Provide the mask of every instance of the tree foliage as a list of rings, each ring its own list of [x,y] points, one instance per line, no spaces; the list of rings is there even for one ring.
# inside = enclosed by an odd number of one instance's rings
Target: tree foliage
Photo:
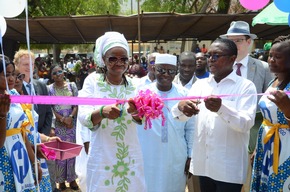
[[[145,0],[141,7],[143,11],[148,12],[174,12],[172,11],[179,13],[224,13],[239,12],[243,12],[245,11],[238,2],[237,0]]]
[[[120,5],[119,0],[28,0],[28,11],[29,17],[53,16],[59,16],[82,15],[103,15],[108,13],[111,14],[118,14],[121,8]],[[77,46],[78,50],[82,50],[85,52],[91,52],[93,45],[89,44],[77,45],[68,45],[62,44],[64,45],[57,45],[57,49],[72,49]],[[30,48],[37,49],[46,49],[48,53],[52,50],[53,46],[52,44],[32,44]],[[25,11],[18,17],[21,18],[25,18]],[[23,44],[25,45],[21,45],[21,48],[27,48],[27,45]]]
[[[29,11],[29,15],[32,16],[58,16],[81,15],[86,15],[107,14],[108,11],[111,14],[118,14],[120,10],[120,7],[119,0],[30,0],[28,1]]]

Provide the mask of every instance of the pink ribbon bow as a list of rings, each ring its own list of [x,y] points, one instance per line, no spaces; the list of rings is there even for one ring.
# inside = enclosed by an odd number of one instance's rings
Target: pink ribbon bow
[[[162,126],[166,125],[165,124],[165,118],[164,114],[162,110],[164,106],[164,104],[162,100],[156,93],[152,92],[148,89],[144,91],[142,90],[140,90],[137,96],[133,98],[134,101],[138,112],[138,116],[141,118],[144,117],[145,119],[145,125],[144,129],[146,130],[148,125],[149,125],[149,129],[152,128],[152,124],[151,120],[154,119],[158,118],[160,115],[162,119]]]

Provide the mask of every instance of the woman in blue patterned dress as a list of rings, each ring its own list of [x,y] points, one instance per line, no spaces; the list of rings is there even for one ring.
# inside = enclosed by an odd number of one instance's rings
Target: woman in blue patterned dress
[[[27,192],[36,191],[35,182],[33,175],[33,170],[36,166],[38,170],[38,179],[40,182],[41,176],[41,170],[39,164],[33,165],[35,161],[35,156],[33,151],[28,141],[26,134],[26,123],[24,123],[27,119],[20,105],[21,104],[11,103],[9,111],[6,117],[6,139],[3,147],[0,148],[0,191],[7,191],[12,192],[16,191]],[[6,91],[13,88],[15,83],[15,69],[14,65],[8,57],[4,56],[6,73],[4,71],[3,64],[2,55],[0,55],[0,94],[8,93],[11,95],[16,95],[16,90]]]
[[[289,148],[290,144],[290,131],[289,127],[290,123],[290,101],[289,97],[290,85],[290,36],[281,36],[274,40],[269,55],[268,61],[270,70],[277,76],[272,82],[266,92],[271,94],[267,96],[265,95],[260,99],[259,103],[264,119],[258,133],[258,139],[256,149],[256,157],[255,155],[252,177],[251,191],[255,192],[258,191],[260,192],[271,191],[275,192],[280,191],[290,191],[290,152]]]
[[[47,140],[51,141],[55,138],[51,138],[39,133],[37,130],[38,126],[38,115],[35,110],[31,109],[33,108],[31,104],[21,104],[21,106],[26,115],[27,116],[30,123],[29,130],[30,128],[30,133],[27,133],[28,138],[33,147],[34,147],[35,140],[37,144],[41,143],[41,137],[42,137],[46,138],[43,140]],[[40,164],[42,171],[42,178],[39,184],[39,191],[42,192],[50,192],[52,191],[48,169],[46,161],[44,158],[39,158]],[[23,82],[25,75],[25,74],[20,73],[20,72],[17,66],[15,69],[15,77],[16,77],[15,81],[15,85],[14,87],[19,94],[20,94],[24,91],[22,91]],[[39,150],[37,150],[38,155],[39,157]],[[37,147],[40,148],[40,146]],[[43,154],[40,155],[43,156]]]
[[[54,114],[56,118],[55,123],[55,135],[61,138],[61,140],[76,143],[76,118],[78,106],[74,105],[53,105],[52,108]],[[64,79],[64,72],[60,66],[56,66],[52,68],[51,76],[54,81],[54,83],[48,86],[49,95],[56,96],[78,96],[78,90],[76,84],[73,82],[66,82]],[[70,188],[74,190],[78,190],[79,188],[76,182],[77,176],[75,172],[75,157],[64,160],[56,160],[56,182],[59,183],[59,189],[63,191],[66,189],[65,181],[69,182]]]

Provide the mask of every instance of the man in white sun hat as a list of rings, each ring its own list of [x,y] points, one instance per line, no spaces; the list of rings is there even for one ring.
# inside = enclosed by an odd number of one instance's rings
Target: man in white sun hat
[[[226,34],[221,35],[220,37],[229,39],[235,42],[238,49],[238,54],[235,62],[233,66],[234,71],[239,75],[252,81],[255,85],[258,93],[264,93],[266,90],[270,81],[273,79],[273,75],[270,71],[267,63],[251,57],[249,53],[251,50],[254,40],[258,36],[250,33],[250,28],[248,23],[243,21],[233,21],[230,26]],[[259,108],[257,105],[257,111],[256,115],[255,124],[250,131],[250,137],[248,149],[249,149],[249,156],[251,157],[255,149],[256,142],[257,138],[257,133],[260,126],[262,122],[262,116]],[[246,184],[244,186],[245,191],[249,191],[250,178],[251,174],[251,164],[249,164],[248,171],[248,176]],[[258,97],[258,102],[260,97]]]
[[[144,162],[145,179],[148,191],[153,192],[178,192],[185,191],[186,181],[186,176],[188,173],[191,156],[193,141],[194,117],[189,119],[187,123],[175,120],[169,110],[179,101],[164,101],[164,107],[162,110],[166,119],[164,125],[162,125],[162,117],[152,120],[152,128],[148,130],[144,130],[144,125],[138,126],[138,135],[142,150]],[[141,89],[144,90],[149,89],[160,97],[164,98],[185,97],[188,91],[180,85],[173,83],[173,81],[177,71],[177,57],[169,54],[157,54],[153,68],[156,79],[156,81]]]

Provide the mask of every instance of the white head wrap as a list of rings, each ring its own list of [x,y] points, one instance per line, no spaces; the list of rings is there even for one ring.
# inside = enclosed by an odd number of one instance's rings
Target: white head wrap
[[[158,54],[157,56],[156,54],[155,63],[156,64],[167,64],[176,66],[177,64],[177,57],[175,55],[167,54]]]
[[[122,34],[118,32],[106,32],[105,34],[100,37],[96,40],[94,55],[94,60],[96,64],[100,67],[104,67],[105,65],[103,58],[103,57],[108,50],[114,47],[120,47],[124,48],[127,52],[127,56],[129,53],[129,47],[128,43],[123,34]]]

